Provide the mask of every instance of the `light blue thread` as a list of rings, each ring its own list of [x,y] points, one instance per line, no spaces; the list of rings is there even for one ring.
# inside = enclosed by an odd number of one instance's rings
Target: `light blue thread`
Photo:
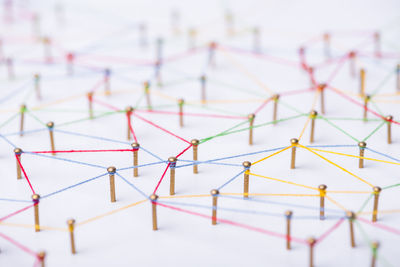
[[[166,204],[182,206],[186,206],[200,208],[208,209],[212,210],[216,209],[218,210],[234,212],[252,214],[263,215],[277,217],[286,218],[285,214],[277,213],[264,212],[251,210],[235,209],[231,208],[217,207],[215,208],[211,206],[201,205],[199,204],[185,203],[166,201],[159,201],[159,203]],[[292,218],[299,219],[313,219],[311,220],[319,219],[319,216],[298,216],[292,215]],[[343,216],[326,216],[325,219],[334,219],[343,218]]]
[[[204,163],[207,164],[221,165],[239,167],[243,166],[240,164],[222,163],[211,162],[199,161],[182,160],[181,160],[178,161],[191,162],[190,164],[186,164],[177,166],[175,168],[187,167],[188,166],[204,164]]]
[[[161,161],[159,162],[149,163],[136,166],[133,166],[121,168],[120,168],[115,171],[120,171],[125,170],[138,168],[148,166],[154,165],[162,163],[166,163],[166,161]]]
[[[247,170],[245,169],[243,170],[233,177],[226,182],[217,189],[218,190],[222,189],[224,187],[230,183],[238,177]]]
[[[318,147],[358,147],[358,145],[313,145],[311,146],[305,146],[309,148]]]
[[[153,153],[142,147],[140,147],[141,150],[142,148],[145,152],[161,161],[166,161]]]
[[[127,180],[118,173],[116,172],[115,174],[118,176],[133,188],[138,192],[144,196],[145,198],[149,198],[149,196],[144,193],[144,192],[139,189],[134,185]]]
[[[398,162],[400,162],[400,160],[399,160],[388,155],[377,151],[371,149],[367,147],[364,149],[366,149],[370,151],[383,156]]]
[[[67,190],[78,186],[94,180],[99,178],[108,174],[108,172],[100,175],[83,181],[73,185],[67,187],[56,191],[48,194],[41,197],[41,199],[47,198],[48,197],[62,192]]]
[[[24,134],[29,134],[37,132],[39,132],[47,130],[47,126],[46,128],[34,129],[35,130],[24,131],[20,132],[22,131],[14,132],[15,133],[4,134],[4,136],[10,136]]]
[[[54,129],[55,132],[60,132],[66,134],[74,135],[79,136],[90,138],[106,141],[117,143],[128,144],[128,145],[132,144],[128,142],[115,140],[107,138],[94,136],[78,133],[66,131],[64,130]]]
[[[9,144],[13,147],[16,148],[16,145],[14,144],[10,141],[4,136],[0,134],[1,139],[2,138]]]
[[[0,201],[4,201],[15,202],[25,202],[30,203],[33,201],[31,200],[20,200],[14,199],[0,198]]]
[[[93,164],[77,161],[69,159],[61,158],[53,156],[50,156],[38,153],[28,152],[24,152],[24,154],[36,155],[36,156],[48,158],[59,160],[65,161],[78,164],[94,167],[98,168],[107,169],[107,167],[105,167]]]
[[[20,93],[26,89],[26,87],[32,84],[32,81],[30,81],[21,86],[15,89],[7,95],[4,97],[0,99],[0,103],[2,103],[10,98],[11,98],[19,93]]]

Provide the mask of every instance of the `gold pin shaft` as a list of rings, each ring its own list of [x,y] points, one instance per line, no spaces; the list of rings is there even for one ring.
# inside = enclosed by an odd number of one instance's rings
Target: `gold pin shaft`
[[[170,171],[170,195],[175,195],[175,164],[172,164],[171,162]]]
[[[138,149],[134,151],[133,152],[133,164],[135,168],[133,169],[133,173],[134,177],[138,177],[138,167],[137,169],[138,163]]]
[[[355,248],[354,247],[356,246],[355,242],[354,233],[354,219],[349,218],[351,219],[349,219],[350,235],[351,247]]]
[[[252,145],[253,143],[253,129],[254,119],[250,119],[249,122],[249,145]]]
[[[359,168],[364,168],[364,160],[363,158],[359,158]],[[360,157],[364,157],[364,154],[365,150],[364,152],[365,149],[360,147],[359,154]]]
[[[291,163],[290,167],[291,169],[295,169],[295,164],[296,150],[296,146],[294,146],[296,145],[292,146],[291,151]]]
[[[287,217],[286,222],[286,246],[287,250],[290,250],[291,248],[291,217],[289,216],[285,216]]]
[[[325,93],[323,92],[325,92],[324,88],[321,88],[320,91],[320,97],[321,113],[324,114],[325,114],[325,104],[324,97]]]
[[[22,179],[22,172],[21,167],[17,159],[16,159],[17,175],[17,179]],[[18,157],[19,160],[21,160],[21,156],[20,154],[15,156]]]
[[[324,220],[325,218],[325,190],[320,190],[320,220]]]
[[[273,124],[276,124],[277,122],[276,123],[277,119],[277,113],[278,105],[279,97],[277,96],[275,96],[273,100],[274,101],[273,112]]]
[[[183,117],[183,105],[181,102],[179,105],[179,121],[180,127],[183,127],[184,126]]]
[[[116,202],[115,184],[115,175],[114,173],[110,173],[109,175],[110,183],[110,192],[111,202]]]
[[[25,108],[23,107],[21,107],[20,116],[20,134],[21,138],[23,136],[24,126]]]
[[[389,120],[387,123],[387,140],[388,144],[391,144],[392,143],[391,128],[391,124],[392,124]]]
[[[313,263],[314,254],[314,244],[310,244],[309,247],[309,265],[310,267],[314,267],[314,261]]]
[[[314,142],[314,138],[315,122],[315,117],[312,117],[311,120],[311,128],[310,139],[310,143],[313,143]]]
[[[377,221],[378,209],[379,196],[379,192],[374,192],[374,200],[373,207],[372,222],[376,222]]]
[[[71,252],[72,254],[76,254],[75,240],[74,235],[74,224],[70,224],[69,227],[70,238],[71,248]]]
[[[37,202],[39,201],[35,202],[34,209],[34,216],[35,228],[35,232],[39,232],[40,231],[39,214],[39,202]]]
[[[198,160],[198,145],[193,145],[193,160],[196,161]],[[195,164],[193,166],[193,173],[197,174],[198,172],[198,166],[199,165]]]
[[[246,170],[244,173],[244,198],[248,198],[249,190],[249,173],[248,175],[249,170]]]
[[[217,195],[213,196],[212,197],[212,203],[213,207],[212,214],[212,225],[216,225],[217,223],[217,197],[218,199]]]
[[[157,209],[156,205],[157,206],[155,202],[153,200],[152,202],[152,222],[153,230],[158,230],[157,223]]]
[[[366,70],[362,69],[360,71],[360,94],[363,98],[365,95],[365,71]]]
[[[49,131],[50,141],[52,154],[53,156],[57,154],[53,151],[55,151],[54,136],[53,131],[51,128]]]

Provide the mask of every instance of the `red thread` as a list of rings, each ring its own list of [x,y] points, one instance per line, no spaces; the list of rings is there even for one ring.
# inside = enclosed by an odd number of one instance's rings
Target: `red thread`
[[[314,88],[307,88],[309,89],[304,89],[289,91],[281,93],[278,94],[281,96],[285,96],[299,94],[309,92],[314,90]]]
[[[358,218],[356,219],[366,223],[374,226],[381,229],[391,232],[395,234],[400,235],[400,230],[393,228],[390,227],[385,225],[380,224],[375,222],[375,223],[369,221],[363,218]]]
[[[215,217],[187,210],[172,206],[163,204],[158,202],[154,202],[155,204],[171,209],[193,215],[209,219],[214,219],[219,222],[236,226],[247,229],[253,231],[285,239],[289,238],[288,237],[287,235],[274,232],[260,228],[247,225],[240,223],[234,222],[229,220],[216,218]],[[307,244],[307,241],[299,238],[291,237],[290,238],[291,240],[298,243]]]
[[[190,142],[184,139],[183,138],[176,135],[169,131],[154,123],[134,113],[133,115],[144,121],[157,128],[177,138],[189,144],[190,144]]]
[[[22,212],[38,204],[39,203],[35,203],[23,208],[24,209],[21,209],[10,214],[1,218],[0,217],[0,222],[1,222]]]
[[[136,143],[138,142],[135,133],[131,124],[131,112],[127,112],[126,116],[127,115],[128,126],[130,131],[131,132]]]
[[[0,232],[0,236],[16,246],[27,253],[30,254],[36,258],[38,258],[37,254],[33,251],[27,247],[23,245],[9,237]]]
[[[35,194],[36,194],[31,184],[29,179],[28,178],[24,168],[23,167],[21,163],[19,157],[21,156],[19,155],[15,155],[15,156],[20,167],[22,171],[23,172],[26,179],[34,195]]]
[[[95,103],[102,105],[111,109],[115,111],[119,111],[121,110],[109,104],[103,102],[96,99],[93,99],[93,102],[97,102]]]
[[[322,242],[325,238],[341,225],[343,223],[344,219],[342,218],[327,231],[323,234],[317,239],[315,244]]]
[[[136,151],[139,149],[113,149],[109,150],[68,150],[50,151],[34,151],[30,153],[34,153],[68,153],[79,152],[77,153],[88,152],[119,152],[132,151]]]
[[[168,164],[161,177],[159,181],[156,186],[155,191],[154,189],[153,194],[155,194],[157,192],[158,188],[160,185],[163,179],[164,178],[167,171],[171,163],[168,163]]]
[[[190,145],[176,156],[176,158],[178,158],[190,148],[192,147],[192,144],[190,144]]]
[[[271,101],[271,98],[269,98],[263,102],[253,113],[256,114],[263,108]]]

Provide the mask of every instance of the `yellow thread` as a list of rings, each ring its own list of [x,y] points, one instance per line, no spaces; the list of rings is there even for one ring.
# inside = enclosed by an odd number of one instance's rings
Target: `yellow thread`
[[[290,184],[297,186],[308,188],[308,189],[319,190],[318,188],[313,187],[305,185],[295,183],[287,181],[282,180],[275,178],[259,175],[257,174],[249,173],[247,174],[263,178],[277,181]]]
[[[265,193],[250,193],[245,195],[252,196],[313,196],[318,197],[321,195],[317,194],[283,194]],[[237,195],[241,196],[246,194],[243,193],[220,193],[220,195]]]
[[[78,225],[76,226],[81,226],[88,223],[102,218],[113,214],[118,212],[129,208],[134,206],[138,205],[147,201],[147,199],[140,201],[128,205],[112,211],[97,216],[86,220],[76,224]]]
[[[272,154],[255,162],[251,164],[254,165],[269,158],[282,152],[292,147],[294,145],[290,145],[292,146],[289,146]]]
[[[306,149],[312,153],[323,159],[329,163],[339,168],[349,174],[356,178],[372,187],[374,187],[375,186],[368,182],[363,179],[352,173],[346,169],[333,162],[317,153],[306,147],[299,144],[297,145],[299,146]]]
[[[363,159],[368,160],[380,162],[391,164],[398,165],[400,165],[400,163],[387,161],[383,160],[376,159],[372,158],[362,157],[355,155],[348,154],[336,152],[313,148],[308,148],[315,151],[316,151],[328,153],[339,155],[351,157]]]
[[[16,227],[27,228],[35,228],[35,225],[23,224],[12,223],[4,222],[0,222],[0,225]],[[67,233],[68,229],[66,228],[61,228],[45,226],[40,225],[40,229],[43,230],[49,230],[62,231],[66,231]]]
[[[331,198],[332,197],[326,196],[325,196],[327,199],[340,208],[345,211],[349,211],[347,209],[336,201]]]
[[[330,193],[337,193],[352,194],[371,194],[371,192],[369,191],[329,191],[329,190],[325,192]]]
[[[380,210],[379,213],[382,214],[398,213],[400,212],[400,209],[396,209],[394,210]],[[372,211],[364,211],[366,212],[361,212],[357,214],[359,215],[369,215],[375,213]]]

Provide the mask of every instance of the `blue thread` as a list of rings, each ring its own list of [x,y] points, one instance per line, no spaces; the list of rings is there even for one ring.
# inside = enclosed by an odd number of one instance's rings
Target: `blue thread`
[[[67,187],[54,192],[48,194],[41,197],[41,199],[47,198],[48,197],[59,193],[75,187],[86,183],[92,181],[108,174],[109,173],[104,173],[100,175],[83,181],[73,185]]]
[[[65,161],[78,164],[94,167],[99,168],[106,169],[106,167],[101,166],[93,164],[77,161],[69,159],[61,158],[53,156],[50,156],[42,154],[30,152],[24,152],[24,154],[36,155],[36,156],[48,158],[59,160]]]
[[[398,162],[400,162],[400,160],[399,160],[388,155],[377,151],[371,149],[367,147],[364,149],[366,149],[370,151],[383,156]]]
[[[122,179],[133,188],[138,192],[144,196],[145,198],[149,198],[149,196],[144,193],[144,192],[139,189],[134,185],[127,180],[118,173],[115,174],[120,177]]]
[[[161,161],[159,162],[149,163],[136,166],[133,166],[121,168],[120,168],[115,171],[120,171],[124,170],[133,169],[141,167],[149,166],[158,164],[162,163],[166,163],[165,161]]]
[[[15,89],[7,95],[4,97],[0,99],[0,103],[2,103],[10,98],[11,98],[16,95],[24,91],[26,88],[27,87],[32,84],[32,81],[30,81],[21,86]]]
[[[54,129],[54,131],[59,132],[66,134],[74,135],[79,136],[95,139],[106,141],[117,143],[127,144],[129,145],[132,143],[121,141],[115,140],[107,138],[94,136],[78,133],[72,132],[56,129]]]
[[[187,162],[191,162],[190,164],[186,164],[177,166],[175,168],[187,167],[188,166],[204,164],[204,163],[218,165],[232,166],[236,167],[240,167],[243,165],[239,164],[223,163],[207,162],[203,161],[199,161],[183,160],[178,160],[180,161]]]
[[[217,189],[218,190],[222,189],[224,187],[230,183],[238,177],[247,170],[245,169],[243,170],[233,177],[226,182]]]
[[[142,149],[147,153],[161,161],[167,162],[166,161],[153,153],[142,147],[139,148]]]
[[[40,128],[42,129],[37,129],[26,131],[22,131],[22,132],[20,131],[7,134],[3,135],[6,136],[10,136],[24,134],[28,134],[44,131],[48,129],[46,128]]]
[[[358,145],[313,145],[311,146],[305,146],[309,148],[318,147],[358,147]]]
[[[236,209],[230,208],[217,207],[216,209],[218,210],[234,212],[241,213],[253,214],[270,216],[277,217],[286,218],[285,214],[277,213],[263,212],[251,210]],[[198,204],[186,203],[173,202],[169,201],[159,201],[160,203],[165,204],[195,207],[197,208],[201,208],[214,210],[215,208],[211,206],[202,205]],[[311,220],[319,219],[319,216],[300,216],[292,215],[292,218],[299,219],[313,219]],[[343,218],[343,216],[326,216],[325,219],[334,219]]]
[[[0,201],[4,201],[15,202],[22,202],[26,203],[24,202],[30,203],[33,201],[31,200],[20,200],[14,199],[0,198]]]
[[[4,136],[0,134],[1,139],[2,138],[9,144],[14,148],[16,148],[16,145],[14,144],[10,141]]]

